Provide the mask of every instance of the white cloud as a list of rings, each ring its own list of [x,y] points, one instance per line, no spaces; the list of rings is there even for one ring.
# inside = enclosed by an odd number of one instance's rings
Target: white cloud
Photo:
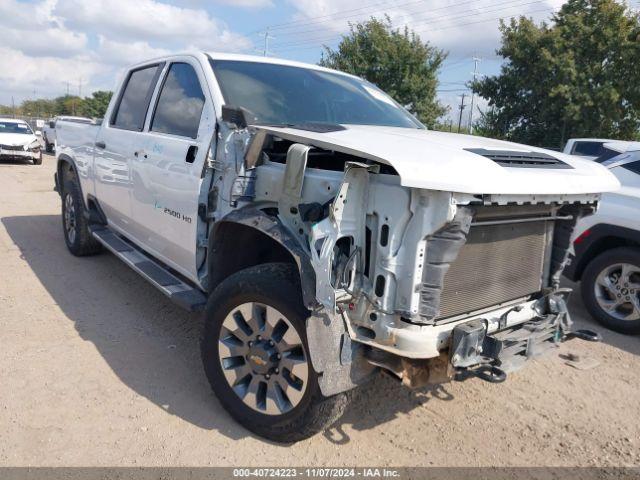
[[[193,6],[201,7],[206,4],[209,3],[228,5],[235,7],[250,9],[259,9],[274,6],[272,0],[212,0],[212,2],[205,0],[181,0],[180,3],[188,6],[195,7]]]
[[[29,5],[11,0],[1,0],[0,5],[0,45],[18,50],[26,54],[35,56],[50,55],[55,51],[56,56],[67,57],[84,51],[87,43],[87,38],[85,34],[71,31],[67,29],[50,13],[54,0],[47,0],[35,5]]]
[[[161,48],[154,48],[146,41],[122,42],[109,39],[102,35],[98,35],[99,45],[97,54],[99,59],[103,62],[120,66],[134,64],[145,60],[170,54],[172,50]]]
[[[201,49],[223,51],[248,51],[253,44],[249,39],[232,31],[227,25],[206,11],[207,2],[201,1],[201,8],[190,8],[170,4],[155,0],[36,0],[29,3],[13,0],[0,0],[0,103],[7,104],[13,95],[17,102],[32,97],[34,89],[38,95],[56,96],[66,92],[65,82],[71,82],[71,93],[76,93],[79,80],[83,82],[82,93],[87,94],[96,89],[111,89],[125,66],[150,58],[186,50]],[[272,0],[240,0],[240,6],[268,6]],[[198,0],[186,0],[197,4]]]
[[[94,0],[90,2],[82,0],[59,0],[53,12],[65,19],[65,25],[82,30],[91,30],[97,33],[114,37],[119,40],[143,38],[147,40],[185,44],[192,44],[200,48],[235,51],[248,48],[250,42],[244,37],[231,32],[225,24],[212,17],[203,9],[183,8],[151,0]]]
[[[21,30],[13,28],[4,27],[0,29],[0,45],[18,50],[26,54],[36,56],[46,56],[55,53],[56,56],[67,57],[81,53],[86,50],[87,40],[86,35],[59,28],[46,28],[39,31],[30,31],[25,35],[25,30]]]
[[[5,47],[0,47],[0,55],[3,65],[11,65],[11,68],[0,68],[0,85],[4,91],[28,97],[36,90],[39,96],[59,95],[65,91],[64,81],[75,82],[81,78],[85,80],[105,72],[107,68],[103,65],[94,61],[90,57],[81,56],[70,58],[60,58],[51,56],[33,57],[25,54],[17,50]]]

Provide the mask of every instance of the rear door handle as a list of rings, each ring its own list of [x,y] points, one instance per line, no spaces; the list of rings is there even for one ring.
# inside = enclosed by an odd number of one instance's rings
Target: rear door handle
[[[105,149],[106,147],[106,146],[105,142],[101,141],[96,141],[95,144],[96,147],[101,149]]]

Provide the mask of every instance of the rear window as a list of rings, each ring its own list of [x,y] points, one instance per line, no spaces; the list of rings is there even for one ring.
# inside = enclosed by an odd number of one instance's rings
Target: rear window
[[[604,142],[590,141],[584,141],[580,142],[576,142],[572,153],[575,155],[580,155],[587,156],[598,157],[604,153]]]
[[[155,85],[155,81],[159,72],[160,65],[154,65],[137,70],[131,72],[125,86],[112,120],[111,124],[116,127],[124,129],[141,131],[143,127],[146,114],[153,89]]]

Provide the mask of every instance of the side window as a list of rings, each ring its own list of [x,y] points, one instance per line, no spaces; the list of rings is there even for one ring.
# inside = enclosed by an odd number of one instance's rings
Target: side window
[[[171,134],[185,137],[196,138],[199,126],[205,98],[196,73],[191,65],[184,63],[174,63],[170,67],[161,90],[150,129],[152,131]]]
[[[622,165],[622,167],[636,174],[640,174],[640,161],[635,161],[624,165]]]
[[[160,65],[154,65],[133,71],[130,73],[117,107],[112,118],[111,125],[122,129],[142,131],[151,95],[155,85],[155,81],[159,73]]]

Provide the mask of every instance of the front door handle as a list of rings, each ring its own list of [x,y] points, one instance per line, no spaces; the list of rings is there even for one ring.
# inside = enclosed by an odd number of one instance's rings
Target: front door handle
[[[106,145],[104,141],[96,141],[95,144],[96,147],[101,149],[105,149],[106,147]]]
[[[185,160],[188,163],[193,163],[195,159],[197,154],[198,148],[197,146],[191,145],[188,149]]]

